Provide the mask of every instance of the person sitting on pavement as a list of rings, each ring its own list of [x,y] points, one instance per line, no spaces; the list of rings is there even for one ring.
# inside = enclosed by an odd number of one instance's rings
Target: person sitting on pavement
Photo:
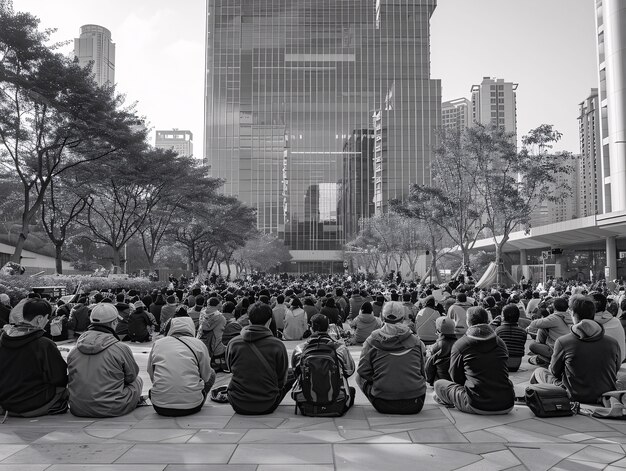
[[[227,319],[222,336],[222,342],[224,346],[227,346],[230,341],[238,335],[239,335],[242,329],[242,325],[240,324],[237,317],[235,317],[236,307],[234,303],[230,301],[226,301],[222,307],[223,314]]]
[[[595,303],[596,312],[594,320],[604,327],[605,337],[612,337],[617,341],[620,347],[622,362],[626,359],[626,340],[624,330],[619,320],[612,314],[606,310],[607,306],[607,300],[605,296],[598,292],[592,292],[591,297]]]
[[[466,334],[457,341],[452,348],[449,373],[452,381],[441,379],[434,383],[436,402],[446,406],[453,406],[462,412],[484,415],[495,415],[506,414],[513,408],[515,397],[513,385],[509,378],[507,365],[508,353],[504,341],[498,337],[488,322],[488,313],[483,307],[472,307],[467,310],[468,328]]]
[[[276,297],[276,305],[273,309],[273,316],[277,331],[281,335],[284,328],[284,323],[286,311],[286,308],[284,303],[285,299],[284,295],[281,294]]]
[[[15,325],[7,324],[0,336],[0,408],[3,414],[25,417],[35,417],[44,415],[65,413],[68,407],[67,374],[67,365],[56,345],[52,340],[44,336],[44,329],[52,309],[49,303],[42,299],[29,299],[24,303],[22,312],[23,320]]]
[[[132,412],[139,403],[144,403],[141,395],[143,382],[139,375],[139,368],[129,347],[121,342],[115,331],[118,320],[118,311],[111,303],[101,303],[93,307],[90,318],[91,324],[86,332],[80,336],[74,349],[68,354],[68,381],[70,412],[77,417],[116,417]]]
[[[130,314],[128,324],[128,340],[141,343],[150,341],[151,337],[149,327],[156,325],[154,319],[145,309],[145,304],[140,300],[133,303],[134,311]]]
[[[519,370],[525,351],[525,344],[528,337],[527,331],[518,326],[518,322],[520,313],[518,307],[513,304],[507,304],[502,311],[502,316],[503,320],[500,326],[495,331],[498,336],[503,340],[507,348],[509,357],[507,361],[508,372],[515,372]]]
[[[417,314],[415,321],[415,326],[416,332],[425,345],[430,345],[436,342],[441,337],[437,334],[436,327],[436,320],[441,317],[440,313],[435,308],[436,302],[434,296],[430,295],[422,300],[423,307]]]
[[[128,324],[130,316],[132,309],[130,305],[126,303],[126,297],[124,293],[120,293],[116,295],[116,301],[115,306],[118,311],[118,323],[116,327],[116,333],[120,338],[121,340],[125,340],[128,335]]]
[[[292,396],[303,415],[312,416],[344,415],[353,406],[356,390],[348,385],[348,378],[355,372],[355,364],[345,344],[336,341],[328,335],[329,323],[328,317],[322,314],[316,314],[311,319],[311,335],[306,342],[298,345],[292,355],[292,367],[297,379],[293,388]],[[322,367],[323,371],[314,371],[305,379],[301,366],[305,361],[311,370],[315,366],[313,362],[308,363],[307,358],[311,355],[320,355],[328,347],[334,349],[334,356],[338,362],[336,366],[340,385],[335,389],[327,383],[332,382],[329,372],[323,368],[327,365],[322,362],[316,364]],[[310,387],[318,394],[314,394],[325,399],[330,395],[335,395],[335,403],[320,405],[313,401],[307,401],[307,394],[303,391],[303,387]],[[317,380],[322,384],[314,384]]]
[[[570,333],[570,329],[573,324],[572,318],[568,311],[568,303],[565,298],[559,297],[554,300],[553,304],[554,312],[546,317],[535,319],[531,323],[527,329],[537,329],[536,340],[530,343],[529,350],[534,356],[528,359],[530,364],[543,366],[549,364],[553,353],[555,341],[562,336]]]
[[[193,320],[196,331],[197,331],[199,326],[200,318],[201,313],[206,309],[204,308],[205,298],[202,296],[196,296],[195,299],[195,305],[190,307],[188,310],[189,317]]]
[[[363,344],[373,331],[380,328],[382,326],[382,322],[378,318],[374,316],[372,304],[369,301],[362,304],[359,315],[350,322],[350,326],[355,330],[353,343],[359,345]]]
[[[438,337],[437,341],[427,349],[427,359],[425,369],[427,382],[432,386],[436,380],[442,379],[451,380],[449,372],[451,352],[453,346],[457,339],[454,322],[446,316],[439,316],[435,322],[436,330]]]
[[[73,331],[73,337],[78,337],[85,331],[86,331],[89,325],[89,316],[90,314],[86,299],[83,295],[78,301],[78,302],[71,310],[68,322],[68,329]]]
[[[168,321],[175,316],[178,306],[177,298],[173,295],[168,295],[166,298],[166,304],[162,307],[160,315],[160,332],[164,335],[166,332],[166,326],[168,326]]]
[[[287,308],[285,318],[285,323],[283,333],[283,338],[286,340],[301,340],[304,334],[308,329],[306,313],[303,308],[300,299],[294,297]]]
[[[216,374],[210,365],[211,360],[206,346],[201,340],[194,338],[194,327],[193,320],[188,317],[172,318],[167,336],[159,339],[155,342],[148,357],[147,371],[152,382],[152,387],[149,392],[149,397],[157,414],[172,417],[186,416],[198,412],[204,404],[208,394],[215,381]]]
[[[333,324],[339,326],[343,326],[341,312],[336,303],[335,299],[331,297],[325,299],[324,305],[321,307],[320,313],[326,316],[329,320],[329,324]]]
[[[567,390],[571,400],[586,403],[598,403],[603,393],[617,389],[624,389],[623,385],[618,386],[618,372],[622,364],[621,352],[618,342],[613,338],[606,335],[603,326],[594,320],[595,314],[595,303],[591,297],[579,295],[573,295],[569,302],[569,307],[572,314],[574,324],[570,333],[557,338],[554,345],[554,351],[548,368],[538,367],[533,373],[530,379],[530,384],[552,384],[560,386]]]
[[[449,307],[447,314],[455,323],[455,330],[458,337],[462,337],[468,327],[467,320],[467,310],[473,305],[467,301],[467,297],[465,293],[459,293],[456,297],[456,302]]]
[[[358,367],[356,381],[360,388],[377,411],[384,414],[415,414],[420,412],[424,404],[426,390],[425,369],[425,346],[405,323],[406,310],[400,301],[392,301],[384,304],[382,314],[384,323],[382,327],[372,332],[364,343]]]
[[[226,348],[222,342],[222,337],[226,323],[226,319],[219,310],[219,299],[215,297],[211,297],[206,310],[201,313],[199,321],[197,336],[207,347],[211,360],[211,366],[218,371],[224,371],[225,365],[225,352]]]
[[[269,327],[272,317],[272,310],[270,306],[262,303],[255,303],[250,308],[248,315],[250,325],[243,328],[240,335],[234,338],[229,342],[226,353],[226,361],[228,370],[232,372],[232,377],[228,387],[228,399],[236,413],[248,415],[260,415],[272,413],[277,407],[292,387],[295,380],[293,373],[289,368],[289,360],[286,347],[282,341],[274,337]]]

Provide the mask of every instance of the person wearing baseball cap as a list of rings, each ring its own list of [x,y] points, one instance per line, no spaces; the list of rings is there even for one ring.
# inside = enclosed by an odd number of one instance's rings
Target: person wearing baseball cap
[[[45,336],[44,328],[52,311],[51,305],[45,300],[38,298],[27,299],[23,306],[23,319],[15,324],[7,324],[0,337],[0,409],[4,413],[12,416],[35,417],[50,414],[58,414],[67,412],[67,379],[66,364],[54,342]]]
[[[441,379],[451,380],[449,372],[451,351],[453,346],[457,339],[455,331],[455,324],[453,320],[446,316],[440,316],[435,321],[435,329],[438,337],[435,343],[429,347],[429,355],[425,366],[427,382],[432,386],[436,380]]]
[[[424,404],[426,389],[426,384],[424,367],[425,346],[404,321],[406,317],[406,310],[401,301],[391,301],[384,304],[382,315],[384,323],[380,329],[374,330],[364,343],[357,371],[356,382],[377,411],[386,414],[415,414],[420,412]]]
[[[90,315],[91,325],[79,338],[76,347],[68,356],[68,368],[70,400],[70,410],[73,415],[81,417],[115,417],[127,414],[135,409],[139,403],[145,402],[141,396],[143,382],[139,375],[139,368],[129,347],[123,344],[115,332],[118,321],[118,311],[112,303],[101,303],[94,306]]]

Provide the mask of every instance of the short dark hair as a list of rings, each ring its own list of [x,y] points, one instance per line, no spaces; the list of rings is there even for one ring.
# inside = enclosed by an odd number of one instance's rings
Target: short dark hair
[[[196,296],[198,297],[195,297],[195,305],[199,306],[203,306],[205,302],[205,301],[204,297],[200,296]]]
[[[514,304],[509,304],[504,307],[502,313],[504,321],[508,322],[515,323],[519,321],[520,313],[518,306]]]
[[[465,302],[467,301],[467,297],[465,293],[461,293],[457,294],[456,298],[458,302]]]
[[[218,306],[220,302],[218,298],[216,297],[211,297],[208,302],[209,306],[213,307]],[[196,303],[198,300],[198,298],[196,298]]]
[[[579,295],[575,295],[570,299],[569,306],[573,314],[577,316],[581,320],[587,319],[589,320],[593,320],[595,315],[596,309],[595,303],[590,297],[586,296]]]
[[[50,315],[52,311],[52,307],[46,300],[39,298],[29,298],[23,306],[23,318],[27,321],[31,321],[39,315],[43,316]]]
[[[596,308],[596,312],[602,312],[606,310],[607,300],[607,299],[602,293],[598,292],[597,292],[590,293]]]
[[[325,302],[325,306],[330,308],[334,308],[336,307],[335,300],[332,298],[328,298]]]
[[[311,330],[314,332],[327,332],[329,325],[329,321],[328,317],[322,314],[316,314],[311,317]]]
[[[300,308],[302,308],[302,303],[300,299],[296,297],[295,297],[293,298],[292,298],[290,303],[291,307]]]
[[[554,300],[553,305],[553,306],[556,311],[563,312],[567,311],[568,307],[568,303],[566,298],[561,297],[559,297]]]
[[[363,304],[361,307],[361,312],[367,314],[369,314],[373,312],[373,308],[371,303],[367,301],[363,303]]]
[[[480,324],[486,324],[488,321],[488,313],[484,308],[475,306],[476,307],[470,307],[467,311],[467,322],[469,326]]]
[[[276,299],[277,304],[283,304],[285,299],[284,295],[281,294],[277,296]]]
[[[271,307],[267,304],[260,302],[255,302],[250,308],[248,314],[249,319],[251,324],[256,325],[263,325],[272,318],[273,313]]]
[[[236,307],[234,303],[230,301],[226,301],[222,306],[222,312],[225,313],[232,313],[235,309]]]
[[[118,293],[116,296],[116,302],[123,303],[125,300],[125,294],[121,293]]]

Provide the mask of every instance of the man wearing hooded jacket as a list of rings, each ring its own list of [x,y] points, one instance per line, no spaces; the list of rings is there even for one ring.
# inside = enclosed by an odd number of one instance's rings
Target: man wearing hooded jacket
[[[468,330],[452,347],[449,373],[453,381],[441,379],[434,382],[435,400],[443,405],[454,406],[462,412],[484,415],[496,415],[508,413],[514,405],[515,395],[513,385],[509,379],[507,366],[508,354],[507,347],[488,324],[488,313],[483,307],[470,307],[467,312]]]
[[[405,308],[400,301],[390,301],[384,305],[382,313],[384,324],[381,328],[374,331],[365,341],[357,370],[356,382],[377,411],[388,414],[415,414],[420,412],[424,404],[426,390],[425,367],[425,346],[419,338],[413,334],[409,326],[403,323],[406,316]]]

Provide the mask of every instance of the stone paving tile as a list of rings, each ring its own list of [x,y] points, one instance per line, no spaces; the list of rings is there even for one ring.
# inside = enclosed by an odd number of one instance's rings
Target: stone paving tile
[[[560,471],[590,471],[601,470],[605,468],[605,464],[599,463],[595,463],[586,461],[574,460],[569,458],[562,461],[550,469]]]
[[[534,417],[533,413],[525,406],[515,406],[509,414],[496,416],[480,416],[461,412],[455,409],[448,409],[454,421],[455,426],[463,433],[477,430],[481,430],[495,426],[503,425],[528,419]]]
[[[254,416],[234,415],[228,422],[224,428],[229,429],[257,429],[261,428],[272,429],[279,427],[286,419],[281,417],[277,417],[273,415],[265,416]]]
[[[340,471],[375,471],[393,469],[414,469],[418,462],[420,469],[428,469],[429,471],[452,470],[472,463],[481,460],[480,456],[472,454],[415,444],[377,444],[369,445],[365,448],[359,445],[343,444],[338,444],[333,446],[335,457],[335,470]]]
[[[167,443],[185,443],[193,437],[197,430],[185,429],[173,429],[163,428],[161,429],[138,429],[126,430],[115,437],[115,439],[124,441],[125,442],[144,442]]]
[[[238,446],[229,462],[233,464],[250,464],[254,463],[261,464],[333,464],[333,457],[331,445],[323,444],[306,444],[302,445],[292,444],[244,444]]]
[[[137,444],[117,460],[116,464],[128,463],[133,464],[164,463],[183,464],[214,464],[227,463],[235,448],[235,445],[227,444]]]
[[[192,464],[171,464],[166,467],[165,471],[256,471],[257,469],[256,465],[243,465],[213,464],[194,465]]]
[[[22,437],[16,433],[11,431],[6,432],[2,431],[4,432],[0,432],[0,444],[28,444],[32,440],[26,440]]]
[[[259,465],[256,471],[334,471],[334,465]]]
[[[478,431],[468,432],[464,433],[464,436],[472,443],[495,443],[500,442],[504,443],[507,441],[504,437],[482,430],[476,430]]]
[[[91,444],[45,443],[47,444],[32,444],[4,460],[3,463],[49,463],[54,464],[58,463],[93,464],[101,464],[112,463],[132,447],[130,444],[109,444],[105,443]]]
[[[483,459],[471,464],[457,469],[456,471],[499,471],[508,469],[515,466],[520,465],[520,461],[508,450],[503,450],[484,454],[481,455]]]
[[[462,434],[453,426],[430,429],[426,431],[420,430],[418,431],[412,430],[408,432],[411,438],[414,443],[427,443],[431,444],[436,443],[467,443],[468,441],[463,434]]]
[[[4,445],[0,445],[0,461],[1,461],[22,450],[28,447],[26,445],[14,444],[8,444]]]
[[[569,440],[541,433],[526,430],[517,427],[517,423],[509,425],[504,425],[485,429],[484,432],[485,432],[504,438],[506,442],[550,443],[571,443]]]
[[[318,443],[335,443],[345,440],[336,430],[332,431],[326,430],[302,430],[280,429],[250,429],[238,443],[261,443],[274,444]]]
[[[569,459],[576,460],[589,461],[599,463],[609,464],[613,462],[618,461],[624,457],[623,449],[618,445],[600,445],[596,446],[588,446],[580,451],[570,456]]]
[[[12,464],[11,465],[7,464],[0,464],[0,471],[43,471],[47,469],[51,469],[49,464],[23,464],[19,465],[19,468]]]
[[[449,450],[462,451],[468,453],[477,454],[481,454],[492,453],[498,451],[506,450],[507,448],[505,444],[499,443],[468,443],[470,444],[462,443],[461,444],[455,443],[445,444],[432,444],[432,446],[443,449]]]
[[[510,446],[509,448],[514,455],[531,471],[545,471],[565,459],[584,448],[586,445],[576,444],[530,444],[522,446]]]
[[[194,434],[186,443],[202,443],[231,444],[238,443],[248,430],[246,429],[239,430],[233,429],[225,430],[216,429],[212,430],[201,430]]]
[[[46,471],[162,471],[166,468],[166,464],[151,464],[129,465],[117,465],[113,464],[99,465],[66,464],[65,464],[60,465],[54,465],[46,469]]]
[[[412,442],[411,438],[407,432],[401,432],[397,433],[387,434],[382,434],[374,436],[354,438],[347,440],[341,443],[350,443],[373,444],[397,444],[402,443],[407,444],[411,444]]]
[[[65,444],[69,443],[76,444],[97,444],[101,443],[118,444],[123,444],[128,442],[112,437],[99,437],[92,434],[84,429],[75,430],[69,429],[62,429],[60,430],[51,432],[41,437],[33,442],[35,444],[51,444],[58,443]]]

